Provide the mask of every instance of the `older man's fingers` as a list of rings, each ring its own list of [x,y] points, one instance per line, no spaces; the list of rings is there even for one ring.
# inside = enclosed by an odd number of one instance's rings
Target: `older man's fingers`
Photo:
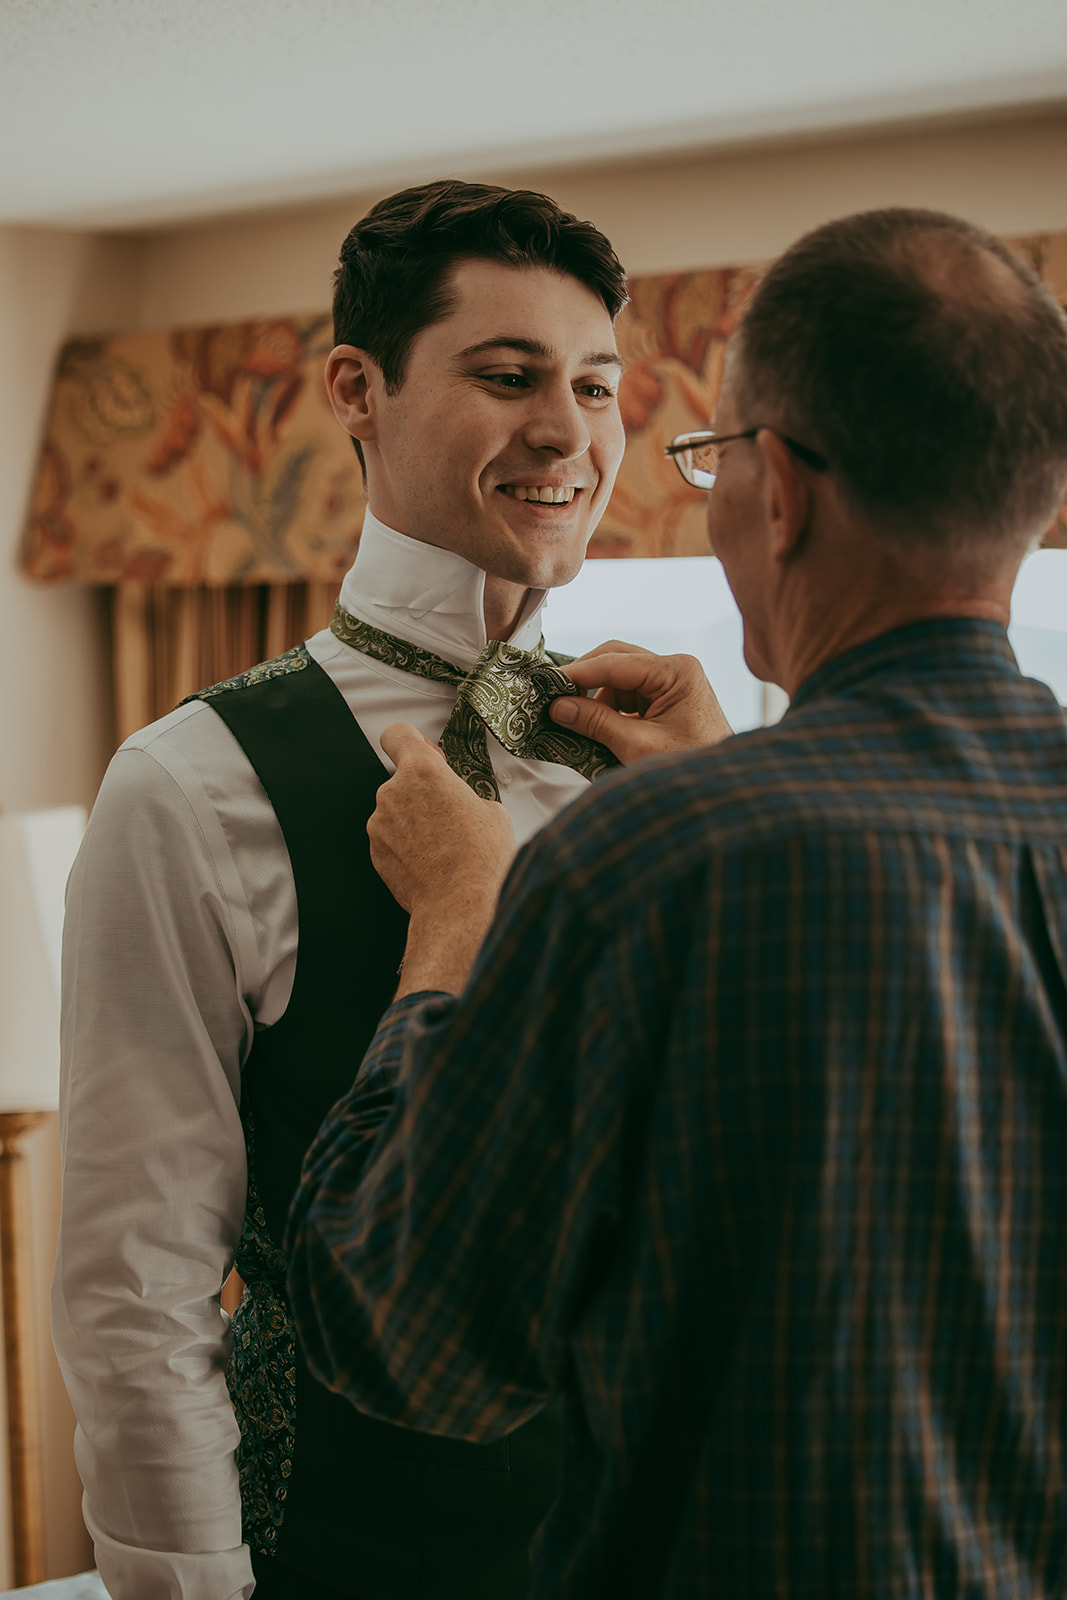
[[[628,648],[598,652],[568,665],[567,672],[578,689],[598,689],[595,700],[565,696],[553,702],[549,710],[554,721],[605,744],[625,765],[653,754],[717,742],[729,734],[729,728],[698,659],[687,655],[664,656]]]
[[[383,731],[380,737],[380,743],[383,751],[395,765],[399,765],[401,760],[405,756],[428,748],[434,751],[443,760],[443,756],[437,746],[423,735],[411,724],[404,722],[397,722],[388,725]]]
[[[552,702],[549,708],[550,715],[555,722],[573,732],[584,735],[606,745],[621,760],[626,761],[629,750],[628,726],[635,719],[622,715],[602,700],[591,700],[577,696],[566,696]]]
[[[628,645],[605,646],[567,665],[563,670],[581,690],[610,689],[618,692],[641,696],[648,702],[678,680],[680,675],[691,677],[694,667],[700,670],[695,658],[683,656],[664,656]]]
[[[638,655],[647,655],[651,653],[644,647],[623,641],[613,639],[604,642],[583,654],[577,661],[582,662],[608,654],[621,654],[630,653]],[[571,663],[562,670],[570,672],[570,667],[578,663]]]

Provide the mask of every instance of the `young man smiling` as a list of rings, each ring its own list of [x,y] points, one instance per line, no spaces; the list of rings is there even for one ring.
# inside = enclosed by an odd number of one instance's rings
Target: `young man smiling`
[[[329,396],[365,467],[369,506],[357,560],[344,581],[333,626],[270,665],[208,691],[126,742],[109,769],[72,879],[66,939],[64,1221],[55,1288],[55,1337],[78,1419],[77,1453],[99,1568],[114,1600],[235,1600],[257,1590],[261,1600],[516,1600],[525,1592],[528,1544],[554,1497],[562,1448],[561,1416],[551,1407],[491,1446],[418,1435],[365,1416],[312,1380],[294,1344],[279,1240],[304,1153],[394,992],[407,921],[370,866],[365,827],[387,768],[378,736],[400,718],[436,741],[478,794],[499,795],[523,839],[579,794],[608,758],[601,747],[556,732],[529,703],[562,687],[539,642],[545,591],[574,577],[609,497],[623,449],[613,319],[626,299],[622,270],[606,239],[538,194],[441,182],[383,200],[348,235],[336,279]],[[234,1258],[247,1286],[230,1338],[217,1296]]]
[[[327,381],[337,418],[362,446],[370,504],[387,527],[429,529],[428,542],[444,547],[485,572],[483,603],[487,637],[507,639],[519,624],[530,589],[545,590],[572,580],[582,563],[589,538],[606,507],[625,442],[616,397],[621,368],[607,307],[589,284],[548,266],[515,267],[496,260],[476,258],[456,262],[449,277],[449,315],[420,332],[400,373],[384,356],[376,359],[350,342],[337,345],[327,364]]]

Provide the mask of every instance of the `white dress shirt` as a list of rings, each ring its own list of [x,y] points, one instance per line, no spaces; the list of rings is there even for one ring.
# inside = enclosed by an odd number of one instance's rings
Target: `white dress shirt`
[[[238,1108],[241,1071],[257,1029],[279,1020],[288,1003],[296,961],[297,913],[291,866],[276,817],[238,742],[207,703],[183,706],[125,741],[108,769],[72,874],[65,929],[61,1131],[64,1155],[63,1215],[53,1294],[54,1339],[78,1421],[75,1448],[99,1570],[114,1600],[247,1600],[253,1587],[234,1460],[238,1431],[224,1381],[228,1324],[218,1299],[240,1233],[245,1202],[245,1150]],[[470,669],[485,644],[483,573],[458,555],[398,535],[368,513],[357,558],[341,588],[342,605],[359,618]],[[368,659],[323,630],[306,647],[336,685],[374,748],[388,723],[405,719],[436,741],[455,703],[455,689]],[[587,780],[564,766],[512,757],[490,735],[489,748],[500,791],[520,842],[585,789]],[[511,643],[536,646],[545,591],[531,591]]]

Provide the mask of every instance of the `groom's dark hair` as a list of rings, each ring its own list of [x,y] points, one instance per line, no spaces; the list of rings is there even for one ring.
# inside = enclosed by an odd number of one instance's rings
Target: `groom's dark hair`
[[[447,316],[453,307],[451,274],[458,261],[481,259],[521,268],[542,267],[576,278],[598,296],[613,319],[627,302],[625,273],[608,240],[594,225],[562,210],[550,197],[531,191],[445,180],[406,189],[379,202],[354,226],[343,243],[334,280],[333,315],[335,344],[350,344],[368,352],[381,368],[389,393],[401,389],[412,342],[422,330]]]

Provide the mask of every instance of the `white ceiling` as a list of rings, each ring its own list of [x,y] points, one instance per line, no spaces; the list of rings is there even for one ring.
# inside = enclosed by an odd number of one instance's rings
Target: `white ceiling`
[[[527,165],[628,157],[750,139],[1067,100],[1067,4],[1062,0],[584,0],[0,0],[0,222],[103,227],[158,225],[233,209],[304,201],[449,173],[472,176]]]

